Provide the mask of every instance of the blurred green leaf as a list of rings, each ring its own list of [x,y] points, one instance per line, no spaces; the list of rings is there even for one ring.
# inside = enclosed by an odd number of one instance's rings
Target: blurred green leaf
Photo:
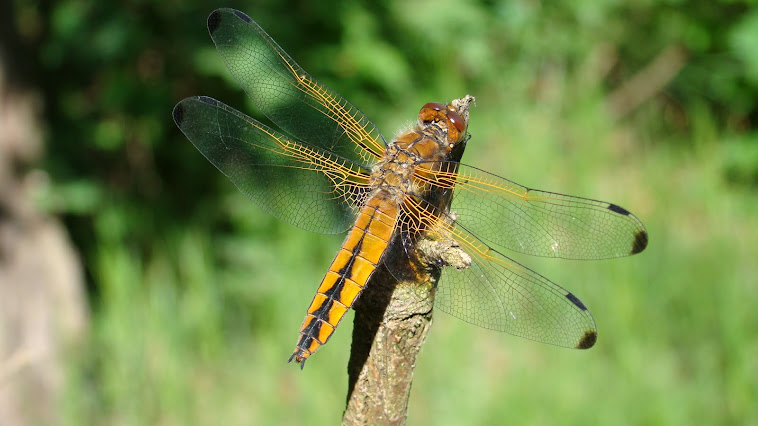
[[[744,62],[746,66],[746,73],[748,77],[754,84],[758,84],[758,44],[755,43],[758,38],[758,11],[754,11],[742,18],[733,29],[731,33],[731,45],[738,59]]]

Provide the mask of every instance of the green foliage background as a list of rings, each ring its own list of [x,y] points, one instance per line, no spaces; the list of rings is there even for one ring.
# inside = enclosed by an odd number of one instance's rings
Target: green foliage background
[[[344,408],[351,317],[303,371],[287,362],[307,305],[343,237],[313,235],[277,222],[248,201],[187,142],[170,119],[172,106],[187,95],[210,95],[256,117],[257,113],[230,78],[208,37],[204,19],[216,7],[238,7],[259,22],[301,66],[361,108],[389,137],[412,121],[423,103],[476,95],[465,162],[535,187],[616,202],[634,212],[647,225],[651,244],[640,256],[604,262],[577,262],[514,257],[578,294],[593,312],[600,332],[598,345],[590,351],[563,350],[476,328],[440,313],[422,352],[410,401],[409,424],[742,424],[758,422],[758,261],[758,137],[754,125],[758,111],[758,14],[754,1],[620,0],[541,2],[531,0],[275,2],[81,1],[13,3],[14,22],[26,49],[30,80],[44,94],[47,154],[43,166],[53,183],[40,197],[40,206],[63,218],[86,266],[92,321],[88,343],[71,354],[62,417],[70,424],[336,424]],[[612,93],[672,46],[687,51],[687,64],[668,84],[628,114],[614,116],[606,105]]]

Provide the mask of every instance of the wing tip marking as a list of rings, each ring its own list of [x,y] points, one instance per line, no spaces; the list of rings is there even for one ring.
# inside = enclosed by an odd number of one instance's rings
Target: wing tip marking
[[[594,346],[597,340],[597,330],[587,330],[575,347],[577,349],[588,349]]]
[[[234,10],[234,14],[240,19],[247,23],[250,23],[252,20],[249,16],[242,12],[238,10]]]
[[[614,212],[625,216],[629,216],[631,214],[629,211],[622,207],[618,205],[612,203],[608,205],[607,209]]]
[[[204,103],[214,106],[219,106],[220,102],[217,100],[213,98],[206,96],[198,96],[196,99]]]
[[[223,9],[217,9],[212,12],[208,17],[207,22],[207,27],[212,37],[213,35],[220,25],[222,20],[221,13]]]
[[[184,102],[177,103],[172,112],[173,118],[177,126],[181,128],[185,118],[185,109]]]
[[[644,230],[640,230],[635,235],[634,240],[630,254],[633,255],[641,252],[647,247],[648,243],[648,233]]]
[[[587,311],[587,308],[580,299],[576,297],[573,293],[569,292],[565,295],[566,298],[583,311]]]

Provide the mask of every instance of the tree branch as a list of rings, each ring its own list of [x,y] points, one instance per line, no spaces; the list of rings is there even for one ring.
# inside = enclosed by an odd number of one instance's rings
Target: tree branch
[[[347,405],[342,424],[356,425],[361,424],[404,424],[407,414],[407,404],[418,354],[431,326],[434,288],[439,277],[439,271],[426,282],[396,281],[383,264],[375,273],[370,284],[355,306],[353,341],[348,367],[349,385]]]
[[[452,240],[431,239],[426,235],[414,244],[414,261],[403,251],[403,245],[398,239],[393,243],[383,262],[373,275],[368,285],[354,306],[355,313],[352,348],[348,368],[349,384],[346,410],[343,417],[343,424],[351,425],[370,424],[383,424],[392,425],[405,424],[407,413],[407,405],[418,353],[425,340],[431,325],[435,290],[443,267],[450,266],[462,269],[469,266],[471,258]],[[473,98],[468,96],[453,102],[464,121],[468,122],[468,110]],[[462,145],[457,159],[462,155]]]

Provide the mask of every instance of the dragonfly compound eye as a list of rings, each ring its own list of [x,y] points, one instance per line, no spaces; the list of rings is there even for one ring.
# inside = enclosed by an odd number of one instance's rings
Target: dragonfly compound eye
[[[466,128],[466,124],[461,116],[456,112],[449,108],[448,108],[447,112],[447,116],[450,121],[455,127],[459,132],[463,132]]]
[[[431,102],[426,104],[421,108],[421,110],[428,109],[432,109],[436,111],[440,111],[446,109],[446,105],[441,103],[435,102]]]
[[[446,105],[441,103],[433,102],[424,105],[421,109],[419,113],[419,120],[425,123],[438,122],[443,121],[446,117]]]

